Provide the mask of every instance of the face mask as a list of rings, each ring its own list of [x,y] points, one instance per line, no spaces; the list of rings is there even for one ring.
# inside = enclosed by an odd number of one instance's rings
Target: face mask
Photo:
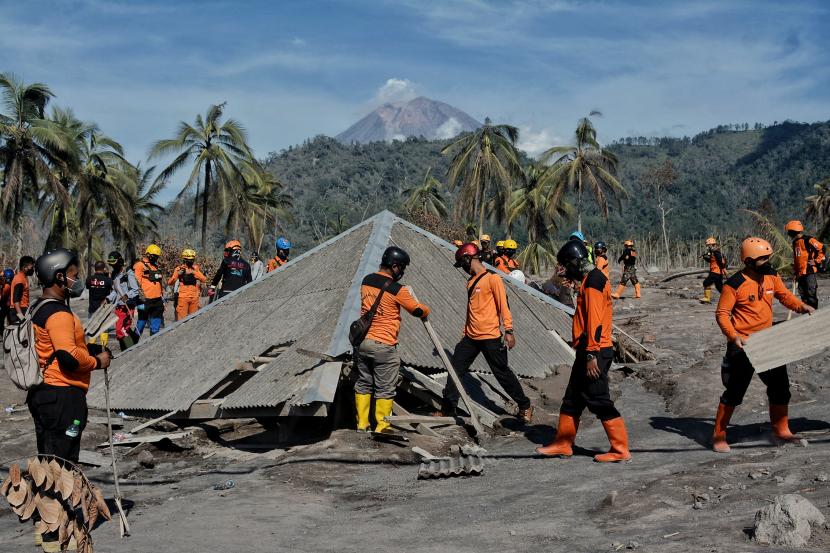
[[[241,251],[239,250],[234,250],[231,252],[231,256],[236,259],[239,259],[241,256]]]
[[[572,280],[580,280],[584,277],[588,263],[586,259],[576,259],[568,263],[565,267],[565,276]]]
[[[85,288],[84,280],[78,279],[74,279],[66,278],[66,282],[73,280],[72,284],[67,289],[70,298],[75,298],[80,297],[83,292]]]
[[[194,263],[194,261],[192,260],[184,260],[184,264],[189,267],[192,267]]]
[[[155,255],[149,255],[148,257],[148,261],[152,264],[156,264],[159,258],[159,256]]]
[[[27,276],[32,276],[34,273],[34,268],[30,268],[23,272]]]
[[[401,280],[402,279],[404,275],[405,269],[397,267],[393,267],[392,270],[393,280],[397,282]]]
[[[772,275],[776,273],[774,267],[768,262],[760,266],[756,265],[754,270],[761,275]]]
[[[472,270],[471,268],[472,260],[467,258],[463,258],[461,265],[461,268],[467,273],[472,275]]]
[[[284,250],[278,250],[277,255],[280,259],[285,260],[288,258],[288,252]]]

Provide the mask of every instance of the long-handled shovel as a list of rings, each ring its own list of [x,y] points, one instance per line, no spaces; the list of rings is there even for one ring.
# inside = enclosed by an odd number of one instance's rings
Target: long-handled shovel
[[[447,356],[437,334],[428,319],[424,318],[422,322],[442,361],[450,377],[455,385],[466,408],[470,416],[471,422],[476,433],[474,440],[478,443],[481,438],[485,436],[485,432],[479,420],[472,401],[469,397],[459,377]]]
[[[130,529],[128,521],[122,505],[122,497],[119,482],[116,461],[116,457],[113,440],[113,434],[110,407],[110,391],[108,369],[104,369],[105,383],[105,398],[109,439],[109,443],[115,491],[115,496],[114,500],[118,510],[119,516],[121,538],[130,535]]]

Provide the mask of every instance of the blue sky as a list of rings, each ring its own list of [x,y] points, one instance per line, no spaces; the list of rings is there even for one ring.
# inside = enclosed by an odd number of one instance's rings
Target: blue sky
[[[228,102],[226,113],[247,126],[253,148],[260,157],[318,134],[336,135],[384,100],[399,100],[422,95],[454,104],[476,118],[513,123],[521,128],[521,146],[532,153],[568,140],[577,119],[595,109],[604,113],[596,122],[603,141],[629,135],[689,135],[723,123],[785,120],[817,121],[830,119],[830,2],[770,2],[684,1],[673,2],[424,0],[260,1],[229,0],[124,2],[99,0],[0,1],[0,71],[10,71],[27,81],[42,81],[52,86],[58,104],[71,106],[82,119],[93,120],[124,145],[131,160],[143,160],[152,141],[172,135],[179,120],[191,121],[211,103]]]

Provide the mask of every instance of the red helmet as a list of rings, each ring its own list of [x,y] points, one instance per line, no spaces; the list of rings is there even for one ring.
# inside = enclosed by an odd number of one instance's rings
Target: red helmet
[[[454,265],[456,267],[461,267],[463,261],[465,257],[478,257],[480,252],[479,248],[475,244],[471,243],[465,243],[458,248],[455,254],[456,261]]]

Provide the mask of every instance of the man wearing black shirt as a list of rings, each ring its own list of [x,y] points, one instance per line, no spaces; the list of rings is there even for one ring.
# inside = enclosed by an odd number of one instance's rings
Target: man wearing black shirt
[[[112,279],[108,273],[106,264],[100,260],[95,263],[95,272],[86,279],[86,286],[89,292],[88,314],[91,317],[104,302],[112,291],[113,287]]]
[[[217,299],[223,297],[233,291],[251,282],[252,280],[251,268],[249,263],[241,257],[242,245],[236,240],[232,240],[226,244],[224,252],[224,257],[217,271],[212,280],[210,293],[211,297],[215,291],[216,286],[221,282],[221,287],[218,292]]]

